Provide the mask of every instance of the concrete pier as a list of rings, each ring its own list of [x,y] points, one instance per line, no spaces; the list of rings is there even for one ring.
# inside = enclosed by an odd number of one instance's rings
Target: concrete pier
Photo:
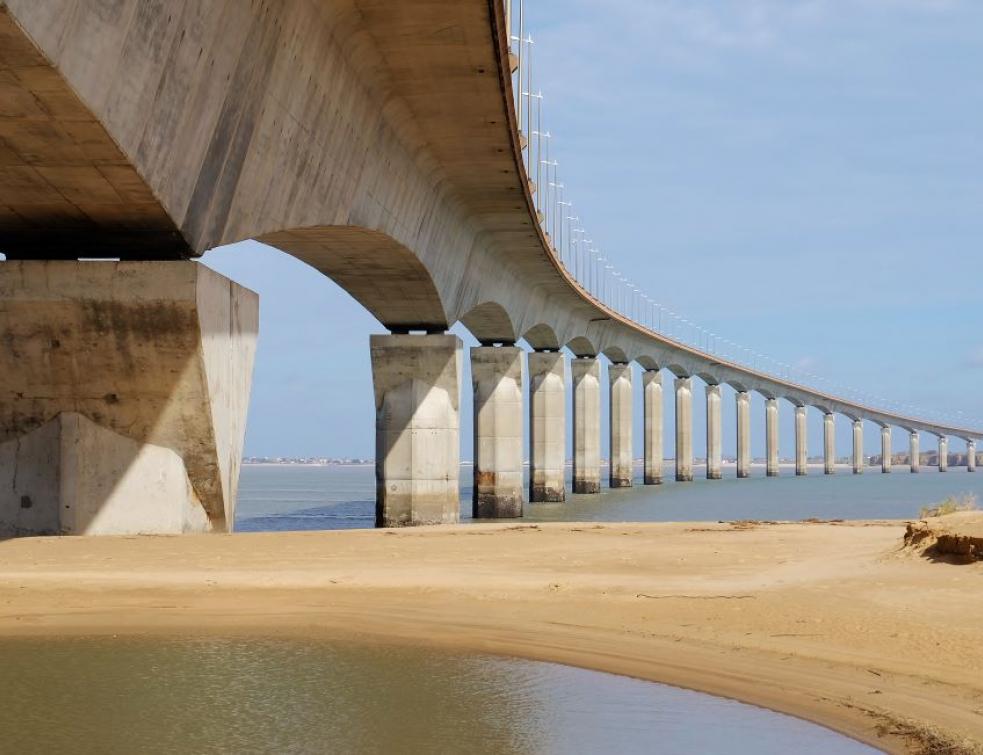
[[[0,261],[0,535],[50,535],[169,534],[232,530],[258,323],[258,296],[195,262],[84,262]]]
[[[976,442],[971,440],[967,442],[967,472],[976,472],[977,459]]]
[[[535,352],[528,355],[530,416],[530,486],[529,501],[534,502],[561,502],[565,500],[565,462],[566,454],[565,431],[566,416],[565,409],[565,364],[563,354],[558,352]]]
[[[523,382],[523,350],[515,347],[475,347],[470,350],[474,413],[473,516],[479,519],[510,518],[522,517],[523,509],[523,447],[524,443]]]
[[[913,473],[920,473],[920,437],[918,431],[911,431],[909,440],[910,444],[909,458],[910,464],[910,471]]]
[[[745,391],[737,391],[736,398],[737,440],[736,444],[737,456],[737,478],[746,478],[750,476],[751,453],[750,446],[751,442],[750,403],[750,394]]]
[[[644,425],[643,431],[644,441],[644,485],[655,485],[663,483],[663,388],[661,375],[658,370],[647,370],[642,373],[643,383]]]
[[[778,400],[774,398],[767,398],[765,405],[766,431],[766,476],[776,478],[779,474],[779,413]]]
[[[938,472],[948,472],[948,438],[945,436],[940,436],[938,440]]]
[[[633,451],[632,428],[633,401],[632,396],[632,370],[630,364],[621,364],[611,363],[608,368],[610,388],[610,450],[609,483],[611,488],[631,487],[633,482]]]
[[[893,465],[892,432],[890,425],[881,427],[881,462],[882,473],[891,473]]]
[[[459,403],[462,344],[456,335],[372,335],[370,344],[376,412],[376,527],[395,527],[458,522],[459,517]]]
[[[722,438],[721,389],[720,385],[706,385],[707,453],[707,465],[706,474],[708,480],[719,480],[722,476]]]
[[[598,494],[601,490],[600,470],[601,448],[601,413],[600,364],[596,358],[578,358],[571,361],[573,392],[573,406],[572,416],[574,437],[573,442],[573,492],[580,494]]]
[[[796,406],[795,411],[795,474],[798,476],[805,476],[808,472],[808,445],[807,432],[808,408],[805,406]]]
[[[852,472],[856,475],[863,474],[864,468],[863,421],[859,419],[853,421]]]
[[[675,385],[676,430],[675,447],[676,480],[682,482],[693,481],[692,417],[692,378],[676,378]]]
[[[824,416],[824,473],[828,475],[835,474],[836,451],[835,448],[835,415],[827,412]]]

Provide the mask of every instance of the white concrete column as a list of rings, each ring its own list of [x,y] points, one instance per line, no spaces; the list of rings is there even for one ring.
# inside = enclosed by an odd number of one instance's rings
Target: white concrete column
[[[232,530],[258,326],[258,296],[197,262],[0,261],[0,535],[117,535],[228,531]]]
[[[676,378],[675,383],[676,427],[675,451],[676,481],[687,482],[693,480],[692,418],[692,378]]]
[[[530,487],[529,500],[533,502],[562,502],[565,498],[565,423],[566,419],[564,394],[565,384],[564,355],[558,352],[536,352],[528,354],[528,365],[530,385]]]
[[[918,431],[910,431],[910,449],[909,453],[910,469],[912,473],[920,473],[920,437]]]
[[[940,436],[938,442],[938,468],[939,472],[948,472],[948,438],[945,436]]]
[[[750,394],[745,391],[737,391],[736,399],[737,441],[736,445],[737,455],[737,478],[746,478],[750,476],[751,454]]]
[[[825,474],[830,475],[835,474],[836,451],[835,446],[835,415],[831,413],[824,414],[824,470]]]
[[[977,458],[976,457],[977,452],[976,449],[976,442],[972,440],[967,442],[967,471],[972,472],[976,471]]]
[[[863,457],[863,423],[861,419],[853,420],[853,435],[852,458],[852,471],[854,475],[862,474],[864,470]]]
[[[766,476],[776,478],[779,474],[779,413],[778,400],[774,398],[767,398],[765,406],[766,426]]]
[[[891,473],[893,465],[892,432],[890,425],[881,427],[882,473]]]
[[[370,343],[376,411],[376,525],[382,527],[453,523],[459,521],[459,402],[462,341],[455,335],[372,335]]]
[[[644,424],[644,484],[649,485],[661,484],[663,480],[663,388],[661,374],[658,370],[645,370],[643,374]]]
[[[717,385],[706,385],[707,449],[707,465],[706,474],[708,480],[719,480],[722,476],[722,428],[721,405],[721,387]]]
[[[508,518],[522,517],[523,505],[523,349],[511,347],[475,347],[470,350],[474,413],[473,516],[477,519]]]
[[[633,482],[633,450],[632,427],[633,409],[632,386],[632,369],[630,364],[619,364],[611,363],[608,368],[610,388],[610,446],[609,487],[614,488],[631,487]]]
[[[808,472],[808,449],[807,432],[808,408],[805,406],[797,406],[795,409],[795,474],[798,476],[805,476]]]
[[[575,358],[571,363],[573,390],[573,409],[572,413],[574,436],[573,481],[573,492],[580,494],[600,494],[601,421],[600,363],[596,358]]]

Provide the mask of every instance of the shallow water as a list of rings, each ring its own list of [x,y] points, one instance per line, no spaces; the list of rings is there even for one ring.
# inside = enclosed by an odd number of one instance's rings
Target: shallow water
[[[91,638],[71,640],[7,640],[0,643],[0,733],[2,751],[19,754],[248,753],[723,753],[785,754],[867,753],[875,751],[818,726],[736,702],[616,676],[545,663],[399,647],[347,645],[296,640]]]
[[[847,467],[839,467],[835,476],[825,476],[820,467],[812,467],[807,477],[795,478],[793,469],[784,466],[780,478],[765,478],[763,467],[754,467],[751,479],[736,480],[732,466],[725,469],[725,479],[717,481],[698,480],[684,485],[671,480],[660,486],[643,486],[638,472],[635,487],[625,490],[604,490],[603,495],[573,496],[561,504],[526,504],[524,517],[529,521],[707,521],[749,519],[774,520],[884,518],[907,518],[917,516],[919,509],[952,495],[972,493],[983,499],[983,473],[970,474],[963,468],[954,468],[942,475],[931,467],[914,476],[904,466],[885,476],[877,468],[855,477]],[[374,467],[332,466],[245,466],[242,471],[236,523],[239,531],[343,529],[374,526]],[[461,519],[470,519],[471,467],[461,466]]]

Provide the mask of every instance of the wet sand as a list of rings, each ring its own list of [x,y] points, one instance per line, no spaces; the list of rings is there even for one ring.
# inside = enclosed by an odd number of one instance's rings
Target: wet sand
[[[904,522],[781,524],[616,524],[474,525],[408,530],[249,534],[222,536],[21,539],[0,542],[0,636],[26,636],[131,633],[298,635],[427,644],[558,662],[658,681],[745,701],[812,720],[879,747],[896,752],[983,752],[983,563],[952,565],[903,547]]]

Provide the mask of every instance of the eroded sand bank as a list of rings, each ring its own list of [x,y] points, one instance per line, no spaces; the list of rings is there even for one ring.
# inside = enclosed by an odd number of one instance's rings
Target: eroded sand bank
[[[983,564],[946,564],[903,549],[904,522],[823,524],[608,524],[476,525],[408,530],[138,538],[44,538],[0,542],[0,634],[29,636],[93,633],[285,633],[426,643],[553,661],[636,676],[731,697],[807,718],[891,751],[938,752],[983,751]]]

